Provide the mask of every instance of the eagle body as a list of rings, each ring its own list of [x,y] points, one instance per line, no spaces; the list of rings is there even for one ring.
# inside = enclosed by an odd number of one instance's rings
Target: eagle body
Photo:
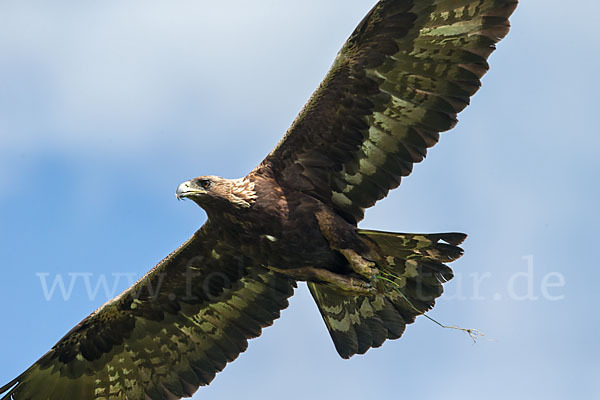
[[[360,23],[336,57],[329,72],[274,150],[249,175],[235,180],[203,175],[178,186],[176,198],[192,200],[206,211],[207,220],[196,233],[129,288],[81,321],[29,368],[0,389],[0,400],[164,400],[191,396],[199,387],[210,383],[221,370],[247,348],[248,340],[259,336],[286,308],[298,281],[306,281],[339,355],[345,359],[402,336],[406,326],[433,307],[453,273],[446,264],[462,256],[463,233],[395,233],[358,228],[365,211],[397,187],[438,141],[441,133],[450,129],[478,89],[489,66],[486,60],[509,30],[508,18],[517,6],[517,0],[379,0]]]
[[[296,269],[308,266],[323,268],[334,268],[341,263],[340,257],[330,249],[329,244],[321,232],[316,214],[327,209],[319,200],[301,192],[283,189],[271,175],[259,174],[243,178],[252,189],[247,192],[252,194],[251,207],[238,207],[232,202],[212,203],[207,204],[199,201],[200,205],[206,209],[214,237],[264,267],[275,266],[279,269]],[[337,221],[350,234],[353,230],[353,226],[341,220]],[[223,178],[210,177],[216,181],[226,182]],[[211,208],[211,204],[216,204],[215,209]]]

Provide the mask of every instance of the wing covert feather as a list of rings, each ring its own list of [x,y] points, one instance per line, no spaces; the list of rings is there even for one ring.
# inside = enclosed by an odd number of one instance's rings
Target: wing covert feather
[[[257,169],[269,168],[282,185],[310,194],[332,207],[349,222],[355,223],[363,218],[364,211],[400,184],[401,178],[410,174],[414,163],[422,162],[428,149],[438,142],[439,133],[451,129],[457,122],[456,115],[469,104],[470,98],[480,87],[480,80],[488,69],[487,59],[497,43],[509,30],[508,18],[517,6],[517,0],[380,0],[354,31],[337,56],[328,74],[298,116],[282,140]]]
[[[205,225],[194,236],[161,262],[130,288],[92,313],[68,333],[45,355],[16,379],[0,389],[2,399],[56,399],[75,398],[84,400],[119,399],[175,399],[192,395],[199,386],[206,385],[230,362],[246,349],[248,339],[259,336],[263,327],[271,325],[287,305],[287,300],[293,293],[295,282],[264,268],[251,265],[250,261],[234,254],[230,247],[211,237],[211,230]]]

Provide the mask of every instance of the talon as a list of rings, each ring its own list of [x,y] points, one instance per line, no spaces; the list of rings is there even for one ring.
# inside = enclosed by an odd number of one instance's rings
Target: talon
[[[349,292],[355,295],[362,295],[369,296],[373,294],[377,291],[372,282],[368,282],[360,278],[335,273],[322,268],[306,267],[291,269],[281,269],[271,266],[266,266],[271,270],[284,274],[298,280],[318,282],[326,283],[342,291]]]
[[[369,280],[373,280],[379,274],[379,270],[374,262],[368,260],[364,258],[357,253],[353,250],[349,249],[338,250],[342,253],[347,260],[352,270],[362,276]]]
[[[369,295],[376,291],[375,287],[369,282],[354,278],[349,278],[351,291],[361,293],[359,294]]]
[[[373,285],[369,282],[364,281],[360,279],[352,278],[350,278],[351,284],[355,286],[368,289],[373,287]]]

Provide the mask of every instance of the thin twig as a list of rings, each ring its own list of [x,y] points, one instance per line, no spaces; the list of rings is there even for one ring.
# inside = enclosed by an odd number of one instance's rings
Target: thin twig
[[[389,282],[395,286],[397,291],[412,309],[418,313],[422,315],[439,326],[445,329],[452,329],[462,331],[468,334],[475,344],[479,338],[486,335],[480,331],[476,329],[470,328],[463,328],[455,326],[444,325],[420,310],[416,308],[404,294],[401,290],[400,285],[395,281],[384,276],[379,275],[378,278],[383,280]],[[396,275],[383,271],[379,273],[399,279]]]

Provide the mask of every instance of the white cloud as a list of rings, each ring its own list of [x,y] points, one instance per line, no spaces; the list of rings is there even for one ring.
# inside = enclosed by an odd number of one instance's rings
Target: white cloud
[[[256,118],[254,110],[272,107],[274,96],[286,98],[287,86],[298,85],[305,96],[286,112],[288,122],[319,81],[322,73],[309,85],[304,84],[306,78],[296,79],[294,69],[306,64],[310,69],[317,65],[324,73],[335,52],[329,49],[314,62],[305,58],[330,28],[319,24],[315,30],[311,24],[317,6],[326,11],[321,18],[329,16],[342,2],[323,4],[316,2],[265,2],[127,1],[85,2],[74,5],[70,2],[27,2],[7,1],[0,8],[0,51],[5,57],[3,75],[11,81],[0,96],[0,104],[6,105],[0,113],[3,150],[51,145],[76,151],[109,151],[113,148],[143,149],[165,141],[190,141],[189,132],[167,132],[177,120],[188,129],[192,123],[199,129],[203,128],[203,120],[221,112],[220,118]],[[355,22],[351,18],[340,19],[334,30],[340,44]],[[353,14],[355,19],[362,15],[356,0],[353,8],[345,6],[342,11]],[[215,103],[229,105],[229,109],[212,109]]]
[[[274,146],[325,73],[338,48],[372,3],[363,1],[295,2],[261,1],[199,2],[190,0],[171,2],[154,0],[150,1],[57,2],[8,0],[0,3],[0,74],[4,77],[0,87],[0,169],[12,179],[21,179],[15,158],[22,154],[33,160],[43,154],[82,159],[89,157],[119,160],[165,156],[192,159],[215,154],[212,148],[235,148],[242,150],[251,144],[257,149],[242,166],[250,168]],[[10,189],[9,177],[0,180],[0,193]]]

